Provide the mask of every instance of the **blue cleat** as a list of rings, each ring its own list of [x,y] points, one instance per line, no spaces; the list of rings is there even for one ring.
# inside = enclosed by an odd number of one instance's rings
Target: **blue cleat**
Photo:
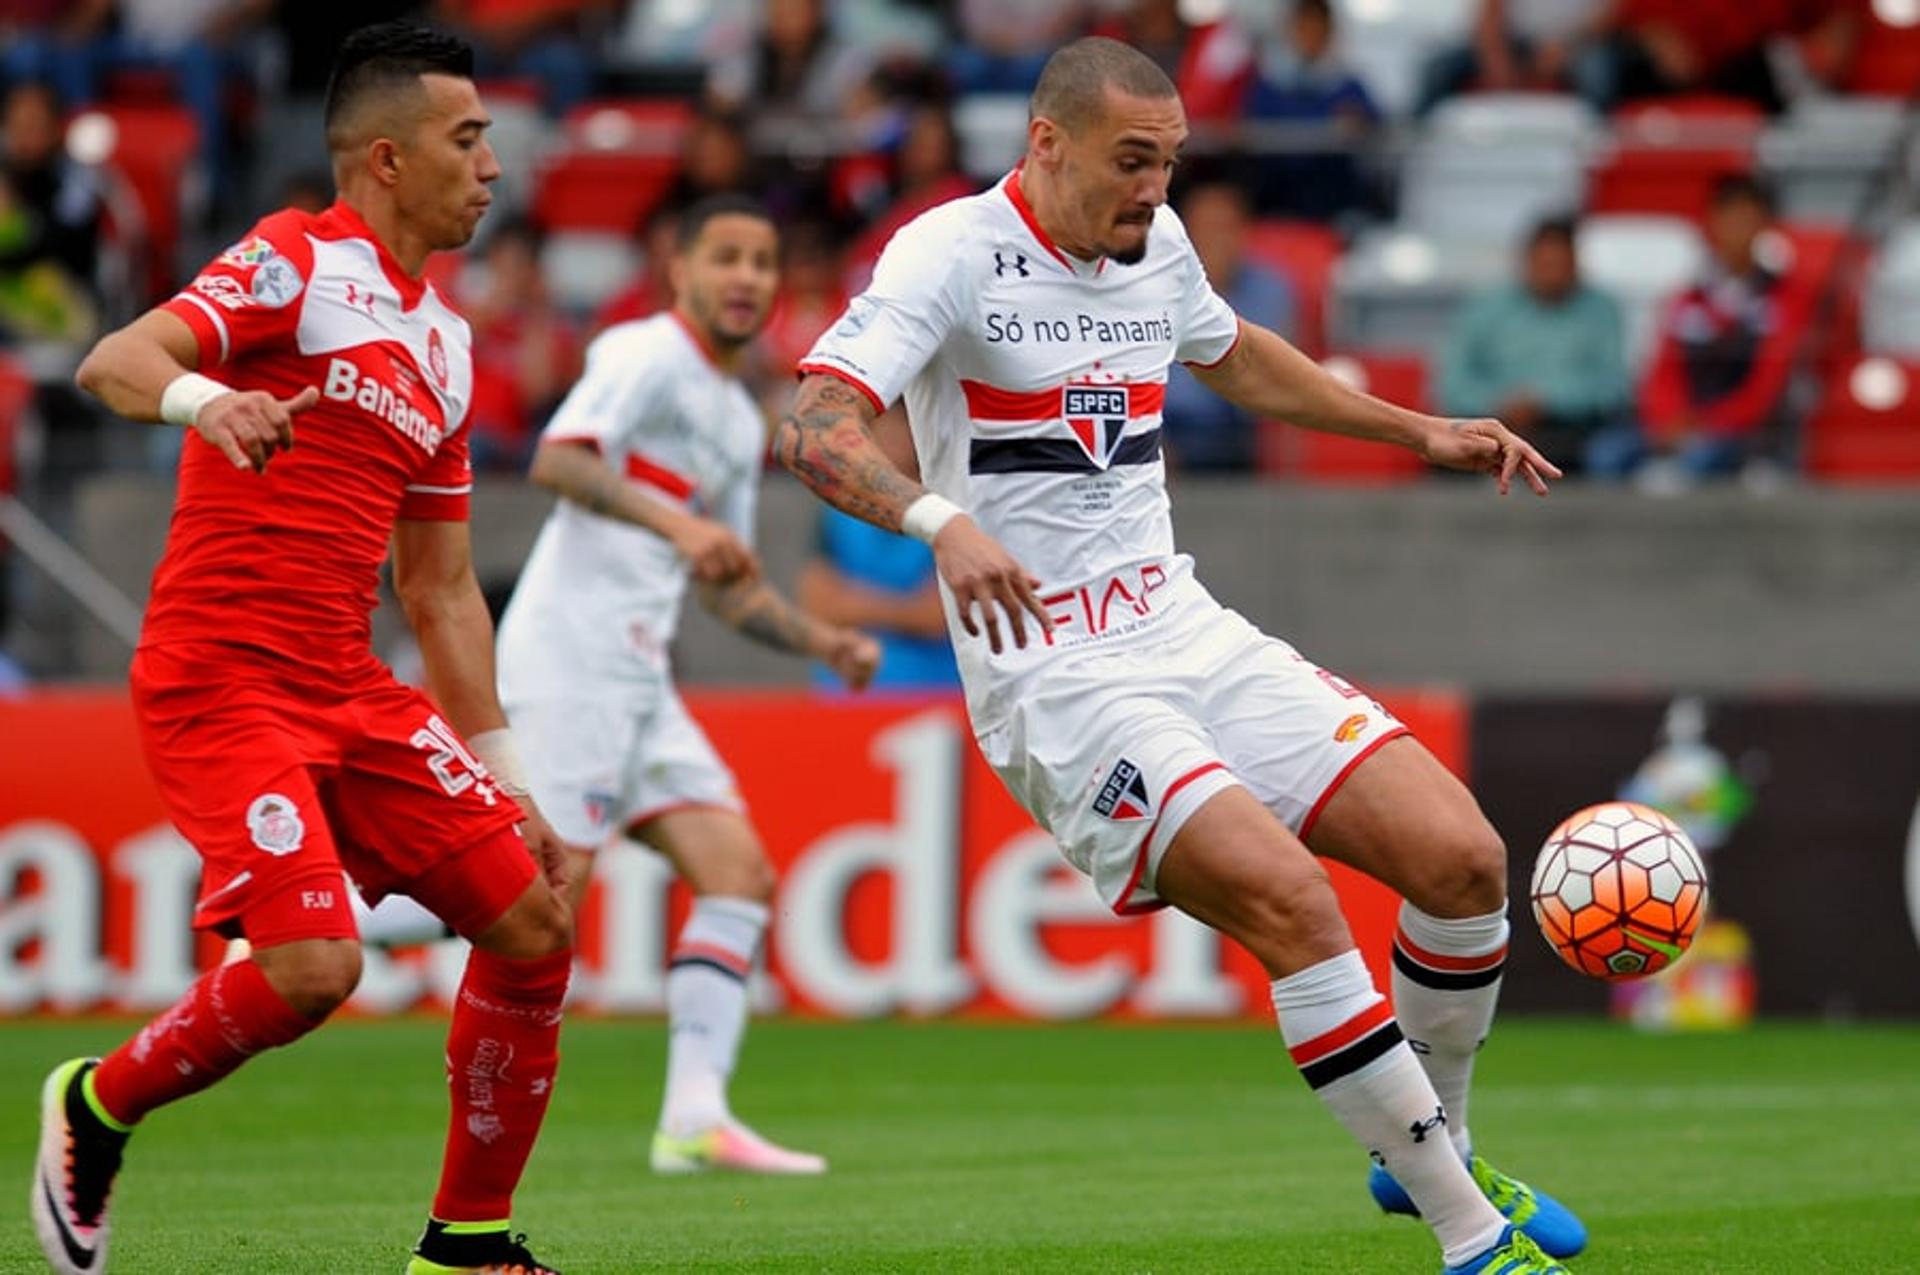
[[[1587,1246],[1587,1230],[1578,1217],[1552,1197],[1496,1170],[1482,1157],[1472,1153],[1467,1164],[1476,1183],[1496,1209],[1551,1257],[1564,1258],[1575,1256]],[[1374,1200],[1386,1212],[1418,1216],[1418,1210],[1401,1185],[1383,1168],[1375,1164],[1367,1182]]]
[[[1569,1269],[1547,1254],[1522,1231],[1510,1224],[1487,1251],[1461,1264],[1444,1267],[1442,1275],[1571,1275]]]

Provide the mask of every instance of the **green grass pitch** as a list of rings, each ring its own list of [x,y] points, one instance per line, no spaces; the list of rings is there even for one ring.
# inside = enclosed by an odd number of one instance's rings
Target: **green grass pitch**
[[[518,1222],[568,1275],[634,1271],[1309,1272],[1437,1271],[1437,1255],[1419,1224],[1378,1214],[1363,1190],[1364,1160],[1309,1094],[1271,1032],[1252,1027],[761,1023],[750,1032],[735,1106],[772,1136],[832,1156],[825,1180],[655,1179],[644,1168],[663,1064],[660,1024],[584,1020],[567,1026],[560,1089],[520,1197]],[[1738,1035],[1648,1037],[1601,1023],[1503,1023],[1483,1057],[1472,1121],[1481,1147],[1500,1165],[1557,1193],[1584,1213],[1594,1238],[1577,1272],[1920,1272],[1920,1029],[1771,1025]],[[340,1022],[182,1106],[158,1113],[136,1137],[117,1198],[113,1269],[119,1273],[398,1272],[432,1190],[442,1133],[440,1022]],[[38,1082],[54,1060],[115,1045],[131,1024],[83,1021],[0,1026],[0,1152],[16,1174],[15,1207],[0,1230],[0,1271],[40,1271],[25,1211]]]

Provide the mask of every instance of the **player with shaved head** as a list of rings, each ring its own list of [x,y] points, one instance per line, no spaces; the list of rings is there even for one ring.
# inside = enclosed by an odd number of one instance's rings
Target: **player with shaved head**
[[[473,943],[446,1044],[452,1109],[439,1189],[407,1272],[549,1272],[509,1230],[511,1199],[550,1099],[574,936],[564,847],[533,803],[495,692],[491,621],[471,565],[467,417],[474,383],[468,326],[421,276],[429,255],[470,241],[499,175],[467,45],[427,29],[394,22],[354,32],[339,50],[325,114],[339,200],[317,215],[289,209],[264,218],[172,299],[101,341],[79,368],[78,382],[121,416],[185,429],[175,512],[129,679],[145,754],[174,823],[205,861],[195,926],[247,941],[249,954],[207,973],[172,1007],[105,1059],[71,1059],[44,1083],[32,1213],[48,1263],[68,1275],[106,1270],[109,1196],[129,1136],[147,1114],[216,1083],[254,1055],[305,1036],[354,991],[362,962],[347,873],[366,895],[408,894]],[[395,585],[423,653],[432,698],[398,683],[370,651],[370,617],[389,544]]]
[[[1442,420],[1348,389],[1271,332],[1241,320],[1212,290],[1166,191],[1188,127],[1175,87],[1152,61],[1125,44],[1093,37],[1065,47],[1050,59],[1032,96],[1026,159],[990,191],[931,209],[894,236],[862,294],[801,365],[805,378],[775,446],[785,464],[838,508],[932,545],[977,739],[1000,778],[1119,914],[1173,905],[1240,942],[1266,966],[1283,1042],[1311,1088],[1375,1159],[1375,1199],[1428,1222],[1454,1275],[1545,1275],[1586,1241],[1580,1222],[1558,1203],[1491,1168],[1468,1140],[1465,1107],[1473,1056],[1491,1024],[1507,940],[1504,847],[1465,789],[1372,698],[1218,604],[1174,547],[1161,450],[1161,412],[1170,362],[1186,361],[1204,384],[1256,416],[1408,447],[1431,463],[1494,475],[1502,493],[1518,478],[1541,493],[1560,471],[1496,420]],[[1394,953],[1393,1006],[1378,993],[1315,854],[1343,860],[1405,896]],[[895,471],[870,437],[867,423],[903,395],[926,486]]]

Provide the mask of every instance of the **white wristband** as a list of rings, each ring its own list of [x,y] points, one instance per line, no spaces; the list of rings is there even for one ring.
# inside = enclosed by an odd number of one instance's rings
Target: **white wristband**
[[[904,512],[902,520],[902,533],[930,545],[941,529],[950,521],[964,512],[958,505],[934,493],[928,492],[915,500]]]
[[[188,428],[193,427],[202,408],[214,399],[233,392],[231,387],[196,372],[189,372],[174,378],[164,389],[160,405],[160,417],[168,423]]]
[[[515,799],[529,795],[529,784],[509,728],[501,727],[475,734],[468,742],[471,751],[493,777],[502,792]]]

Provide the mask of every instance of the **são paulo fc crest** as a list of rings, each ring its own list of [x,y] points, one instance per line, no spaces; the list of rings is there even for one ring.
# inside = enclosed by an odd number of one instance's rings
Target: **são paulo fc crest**
[[[1113,821],[1134,821],[1146,819],[1151,812],[1151,805],[1143,775],[1138,767],[1128,759],[1120,758],[1099,790],[1093,804],[1094,812]]]
[[[246,819],[252,841],[262,851],[275,856],[291,854],[299,849],[304,838],[304,825],[294,801],[281,794],[269,792],[258,796],[247,808]]]
[[[1123,435],[1129,411],[1129,394],[1126,386],[1066,385],[1063,389],[1062,414],[1080,445],[1095,465],[1104,470],[1108,467]]]
[[[429,369],[437,385],[443,391],[447,389],[449,376],[447,355],[439,328],[430,329],[428,344],[428,355]]]

